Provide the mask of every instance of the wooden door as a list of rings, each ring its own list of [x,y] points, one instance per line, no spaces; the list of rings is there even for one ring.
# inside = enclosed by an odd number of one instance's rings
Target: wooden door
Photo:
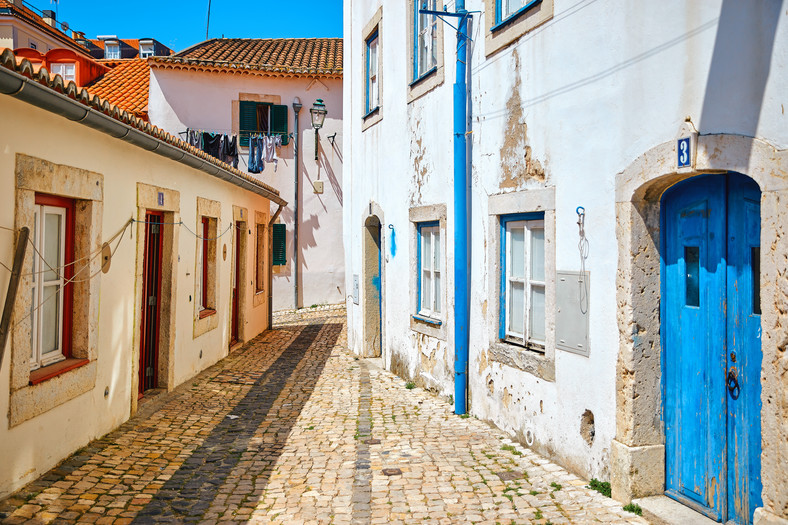
[[[141,340],[139,370],[139,398],[147,390],[158,387],[158,361],[160,330],[160,314],[161,292],[162,257],[163,237],[162,232],[163,214],[149,211],[146,215],[143,262],[143,289],[141,311]]]
[[[760,195],[757,185],[741,174],[698,176],[671,188],[663,197],[663,309],[662,314],[664,405],[666,441],[666,494],[719,521],[731,520],[743,524],[751,524],[753,511],[760,503],[760,307],[758,299]]]

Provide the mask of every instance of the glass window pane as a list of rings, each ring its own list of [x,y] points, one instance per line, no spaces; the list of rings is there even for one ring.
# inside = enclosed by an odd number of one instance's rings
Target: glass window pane
[[[533,286],[531,290],[530,317],[530,340],[541,342],[545,342],[545,289],[540,286]]]
[[[432,282],[431,275],[429,271],[424,271],[422,274],[422,285],[421,310],[429,310],[431,305],[431,298]]]
[[[45,217],[43,246],[44,250],[42,254],[45,260],[44,269],[44,281],[50,281],[57,280],[61,277],[59,275],[61,263],[61,236],[62,238],[61,224],[62,218],[60,214],[46,213]]]
[[[433,238],[434,252],[434,260],[433,269],[436,271],[440,270],[441,266],[441,256],[440,233],[436,228]]]
[[[524,330],[524,283],[510,282],[509,294],[508,315],[509,319],[508,326],[508,331],[522,337]]]
[[[503,0],[504,12],[502,18],[506,18],[514,13],[524,6],[527,0]]]
[[[510,266],[509,275],[513,278],[523,279],[525,275],[525,255],[524,251],[525,245],[525,229],[522,227],[517,227],[510,230],[509,248],[510,254]]]
[[[35,348],[36,340],[35,335],[37,327],[37,313],[35,309],[37,305],[37,288],[33,287],[31,294],[30,313],[31,325],[31,329],[30,331],[31,335],[30,339],[31,345],[31,363],[35,363]]]
[[[434,279],[435,283],[434,290],[435,303],[434,312],[439,313],[441,312],[441,276],[440,272],[434,272]]]
[[[684,257],[686,269],[686,306],[699,307],[699,247],[690,247],[688,246],[684,248]]]
[[[34,212],[34,220],[33,225],[32,236],[33,244],[39,247],[40,243],[37,237],[38,226],[39,216],[39,208],[37,205]],[[38,257],[34,254],[33,258],[32,273],[32,280],[35,285],[37,279]]]
[[[542,282],[545,280],[544,263],[545,254],[544,253],[544,229],[538,228],[540,229],[533,229],[531,233],[531,279]]]
[[[425,228],[422,231],[422,235],[423,241],[421,257],[421,269],[430,269],[430,259],[432,251],[432,246],[431,242],[432,240],[429,229]]]
[[[40,307],[41,316],[41,352],[43,356],[60,350],[60,330],[59,317],[60,309],[59,285],[52,286],[44,286],[43,293],[42,303]]]

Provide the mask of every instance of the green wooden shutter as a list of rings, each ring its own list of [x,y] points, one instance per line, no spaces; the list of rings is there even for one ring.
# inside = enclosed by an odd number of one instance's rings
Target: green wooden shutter
[[[259,130],[257,118],[257,103],[249,101],[240,101],[239,112],[239,121],[240,145],[244,147],[248,147],[250,134],[251,133]]]
[[[283,224],[273,224],[273,265],[287,265],[286,246],[286,226]]]
[[[285,105],[273,105],[271,109],[271,130],[272,134],[278,134],[282,136],[282,144],[286,146],[289,142],[288,129],[288,107]]]

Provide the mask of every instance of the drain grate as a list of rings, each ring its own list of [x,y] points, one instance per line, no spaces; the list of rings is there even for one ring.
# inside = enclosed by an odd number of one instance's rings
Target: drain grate
[[[382,470],[383,475],[390,476],[401,475],[402,473],[401,469],[397,468],[386,468]]]
[[[526,475],[520,471],[502,471],[495,474],[503,481],[510,481],[523,478]]]

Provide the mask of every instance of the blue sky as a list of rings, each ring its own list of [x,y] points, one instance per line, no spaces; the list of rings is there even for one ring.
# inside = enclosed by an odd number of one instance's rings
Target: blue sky
[[[178,52],[205,39],[208,0],[59,0],[58,9],[59,21],[68,22],[71,28],[85,32],[90,39],[99,35],[116,35],[122,38],[153,37]],[[209,37],[247,38],[310,37],[342,37],[342,0],[291,0],[279,1],[257,0],[211,0],[211,16]],[[26,0],[33,6],[43,10],[49,9],[56,10],[54,0]]]

